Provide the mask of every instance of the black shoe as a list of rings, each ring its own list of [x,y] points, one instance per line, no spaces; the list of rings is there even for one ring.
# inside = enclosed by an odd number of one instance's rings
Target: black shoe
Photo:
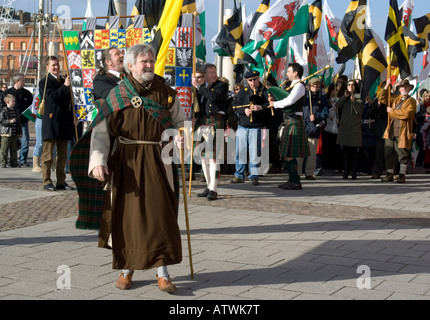
[[[288,182],[278,185],[278,188],[285,189],[287,189],[289,186],[290,185],[293,183],[289,181]]]
[[[210,190],[207,188],[201,193],[197,194],[198,197],[206,197],[209,193]]]
[[[301,183],[297,184],[295,183],[291,183],[291,184],[284,188],[282,189],[289,190],[302,190],[302,186]]]
[[[75,190],[75,188],[70,186],[66,183],[61,184],[56,186],[56,188],[59,190]]]
[[[45,190],[52,191],[56,191],[57,189],[51,182],[50,184],[44,185],[43,188]]]
[[[206,197],[209,201],[216,200],[217,198],[217,192],[211,191],[209,191],[208,195]]]

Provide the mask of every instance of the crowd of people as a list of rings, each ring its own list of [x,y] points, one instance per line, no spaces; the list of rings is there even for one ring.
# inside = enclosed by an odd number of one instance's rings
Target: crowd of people
[[[166,266],[182,262],[181,241],[178,223],[179,182],[177,166],[163,162],[161,154],[164,143],[161,138],[166,129],[183,127],[186,120],[176,91],[166,85],[163,78],[154,74],[156,56],[153,48],[147,45],[135,45],[124,54],[113,46],[103,52],[102,67],[95,78],[93,94],[98,113],[85,134],[74,116],[69,77],[61,77],[58,57],[50,56],[45,59],[46,75],[39,83],[41,99],[35,125],[36,141],[33,156],[33,171],[42,173],[43,189],[49,191],[76,189],[66,183],[66,173],[69,169],[80,197],[77,228],[99,229],[99,246],[113,251],[113,269],[121,270],[115,287],[122,289],[130,289],[134,271],[155,268],[158,288],[171,294],[175,289]],[[228,79],[218,77],[216,65],[207,64],[192,75],[192,85],[195,89],[198,107],[192,111],[198,138],[197,145],[206,141],[214,144],[202,151],[201,160],[202,178],[207,185],[197,196],[217,201],[219,178],[226,166],[217,160],[224,159],[224,145],[216,146],[218,129],[235,131],[235,159],[231,184],[251,183],[257,187],[265,173],[286,173],[286,181],[277,186],[284,190],[302,190],[301,179],[314,180],[326,170],[343,173],[342,178],[356,180],[361,172],[381,181],[405,183],[413,142],[418,146],[418,155],[413,156],[414,165],[430,168],[430,91],[421,89],[418,102],[409,95],[414,86],[406,79],[393,86],[389,80],[381,85],[375,99],[362,101],[360,93],[361,82],[342,75],[326,88],[318,75],[303,82],[303,67],[297,63],[290,63],[287,70],[287,80],[280,93],[271,89],[272,84],[257,71],[247,71],[242,82],[234,84],[234,92],[230,92]],[[13,85],[0,93],[0,111],[2,168],[26,166],[29,148],[28,119],[22,114],[32,103],[32,95],[25,88],[25,75],[18,74],[13,77]],[[269,170],[262,172],[261,153],[264,138],[269,144]],[[184,138],[178,135],[173,138],[177,148],[184,148]],[[54,166],[56,173],[56,184],[50,177]]]

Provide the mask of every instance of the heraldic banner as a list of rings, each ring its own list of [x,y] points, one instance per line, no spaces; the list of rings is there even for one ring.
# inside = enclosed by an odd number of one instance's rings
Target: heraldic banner
[[[92,102],[93,79],[101,66],[101,59],[103,51],[109,47],[114,46],[118,48],[125,54],[128,48],[134,45],[143,43],[150,44],[152,40],[150,31],[146,28],[133,28],[129,29],[100,29],[80,31],[63,30],[63,35],[65,48],[71,81],[77,118],[81,121],[93,121],[97,111]],[[191,119],[192,94],[191,86],[192,66],[193,61],[192,38],[193,29],[190,27],[180,27],[176,29],[175,34],[170,43],[168,53],[166,57],[166,66],[164,76],[166,83],[172,87],[177,91],[184,112],[188,119]]]

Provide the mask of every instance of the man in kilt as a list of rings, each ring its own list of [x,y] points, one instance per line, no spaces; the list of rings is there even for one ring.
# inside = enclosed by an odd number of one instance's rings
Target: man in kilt
[[[216,133],[217,129],[225,130],[225,119],[227,106],[228,92],[228,87],[227,83],[223,82],[218,79],[216,66],[212,64],[206,64],[204,70],[205,74],[205,78],[198,78],[193,75],[192,80],[192,84],[197,90],[197,98],[202,101],[199,119],[201,120],[198,132],[198,136],[204,139],[206,148],[201,151],[201,163],[207,186],[202,193],[196,194],[200,197],[205,197],[209,200],[217,200],[217,186],[220,174],[220,165],[219,161],[224,157],[224,153],[223,149],[224,143],[217,148],[216,142],[217,138]],[[196,151],[200,152],[199,145]],[[223,136],[220,141],[224,142]]]
[[[284,113],[284,120],[279,129],[280,149],[280,155],[284,160],[286,169],[290,177],[287,182],[278,186],[280,188],[290,190],[301,190],[302,188],[299,175],[297,158],[305,157],[310,154],[303,118],[303,106],[305,102],[305,87],[300,81],[303,74],[303,67],[297,63],[289,63],[287,71],[287,76],[291,83],[292,88],[288,95],[285,99],[278,101],[270,101],[270,106],[276,108],[282,109]]]

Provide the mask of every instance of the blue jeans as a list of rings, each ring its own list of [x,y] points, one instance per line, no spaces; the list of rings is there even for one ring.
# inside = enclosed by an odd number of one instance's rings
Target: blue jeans
[[[42,131],[42,119],[38,118],[36,118],[35,125],[36,140],[34,149],[33,154],[34,157],[41,157],[43,148]]]
[[[261,153],[261,132],[262,128],[246,128],[239,125],[236,132],[235,149],[235,167],[236,171],[234,175],[239,178],[244,179],[245,175],[245,170],[248,158],[248,150],[249,152],[249,168],[250,174],[248,178],[251,180],[258,177],[258,170],[261,165],[260,161]]]
[[[26,164],[29,150],[29,135],[28,122],[26,123],[22,123],[22,137],[20,138],[21,146],[19,162],[21,164]]]

